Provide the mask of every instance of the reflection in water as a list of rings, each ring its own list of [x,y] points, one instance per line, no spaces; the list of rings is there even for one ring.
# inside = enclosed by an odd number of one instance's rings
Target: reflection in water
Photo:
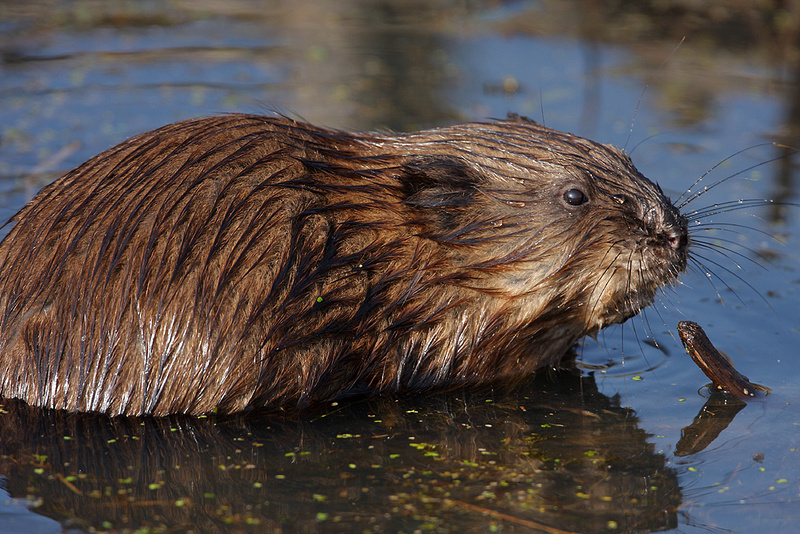
[[[37,514],[28,508],[36,505],[36,501],[32,501],[25,499],[14,499],[3,489],[6,480],[0,476],[0,528],[4,532],[9,532],[33,534],[56,534],[64,532],[60,524],[52,519]]]
[[[34,409],[14,402],[6,403],[0,419],[0,471],[7,476],[7,489],[14,496],[28,496],[43,503],[36,511],[71,527],[117,529],[151,528],[208,530],[256,524],[266,530],[353,532],[423,529],[458,532],[485,532],[488,526],[537,528],[546,532],[648,531],[676,527],[681,495],[675,472],[665,465],[665,456],[655,453],[633,412],[597,391],[593,378],[578,378],[576,372],[563,371],[556,377],[539,377],[524,391],[501,394],[458,393],[413,399],[382,398],[347,405],[312,418],[290,421],[253,414],[222,418],[112,418]]]
[[[714,390],[710,388],[712,392],[710,396],[690,425],[681,430],[681,438],[676,445],[674,454],[679,457],[691,455],[702,451],[711,444],[728,425],[732,422],[734,418],[748,403],[731,396]]]

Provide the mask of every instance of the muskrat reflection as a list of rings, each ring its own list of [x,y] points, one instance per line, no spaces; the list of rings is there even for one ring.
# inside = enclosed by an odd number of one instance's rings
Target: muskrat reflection
[[[676,474],[648,441],[633,412],[598,392],[593,379],[564,371],[554,380],[541,377],[518,392],[479,391],[432,395],[421,399],[377,398],[331,409],[315,419],[280,419],[256,413],[223,417],[118,418],[35,409],[16,402],[6,404],[0,418],[0,472],[6,474],[8,491],[14,496],[35,495],[42,500],[37,512],[88,529],[112,523],[116,529],[157,528],[177,531],[189,525],[201,531],[223,530],[252,523],[266,530],[304,531],[329,527],[336,532],[407,531],[438,523],[466,533],[492,525],[523,528],[538,525],[574,532],[647,531],[675,528],[681,496]]]

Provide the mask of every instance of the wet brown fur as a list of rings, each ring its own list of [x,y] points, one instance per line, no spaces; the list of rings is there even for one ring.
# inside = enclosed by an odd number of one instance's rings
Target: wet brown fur
[[[47,407],[124,414],[232,412],[256,405],[288,410],[354,394],[515,379],[555,363],[579,338],[636,314],[686,266],[686,222],[657,186],[642,176],[621,151],[520,118],[455,126],[409,134],[352,134],[322,129],[280,117],[230,115],[171,124],[127,141],[95,157],[47,187],[12,218],[13,227],[0,245],[0,395]],[[575,207],[564,201],[565,190],[580,189],[589,201]]]

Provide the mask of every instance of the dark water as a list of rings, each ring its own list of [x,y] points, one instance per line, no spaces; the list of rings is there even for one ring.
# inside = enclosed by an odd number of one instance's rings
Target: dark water
[[[712,217],[732,231],[705,236],[726,247],[723,255],[695,248],[707,270],[696,265],[641,316],[576,348],[583,372],[540,377],[517,392],[485,391],[358,402],[298,420],[276,420],[257,415],[225,418],[115,419],[46,412],[5,403],[0,418],[0,532],[104,531],[357,532],[793,532],[800,519],[800,393],[797,355],[800,344],[800,210],[772,205]],[[713,166],[696,190],[733,176],[689,205],[685,211],[735,199],[797,200],[797,150],[800,146],[799,13],[741,7],[659,7],[661,3],[532,2],[252,2],[0,2],[0,218],[8,218],[45,183],[130,135],[180,119],[223,112],[280,110],[318,124],[345,129],[413,129],[518,112],[554,127],[626,147],[639,168],[675,199]],[[686,318],[699,322],[746,376],[773,389],[770,396],[744,404],[707,395],[706,380],[678,343],[674,324]]]

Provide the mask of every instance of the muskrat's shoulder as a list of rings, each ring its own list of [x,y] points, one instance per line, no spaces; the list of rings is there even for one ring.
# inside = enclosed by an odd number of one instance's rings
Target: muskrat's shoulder
[[[422,309],[406,314],[393,310],[416,280],[433,277],[431,246],[419,247],[413,207],[402,204],[401,165],[391,154],[376,157],[365,137],[317,128],[283,118],[235,115],[176,123],[133,138],[93,158],[42,191],[12,219],[13,227],[0,245],[0,393],[50,407],[118,413],[154,413],[235,411],[251,404],[281,406],[334,397],[351,389],[397,386],[397,362],[379,362],[396,337],[384,332],[429,313]],[[383,367],[384,384],[369,377],[376,367]],[[442,297],[424,300],[435,307]]]

